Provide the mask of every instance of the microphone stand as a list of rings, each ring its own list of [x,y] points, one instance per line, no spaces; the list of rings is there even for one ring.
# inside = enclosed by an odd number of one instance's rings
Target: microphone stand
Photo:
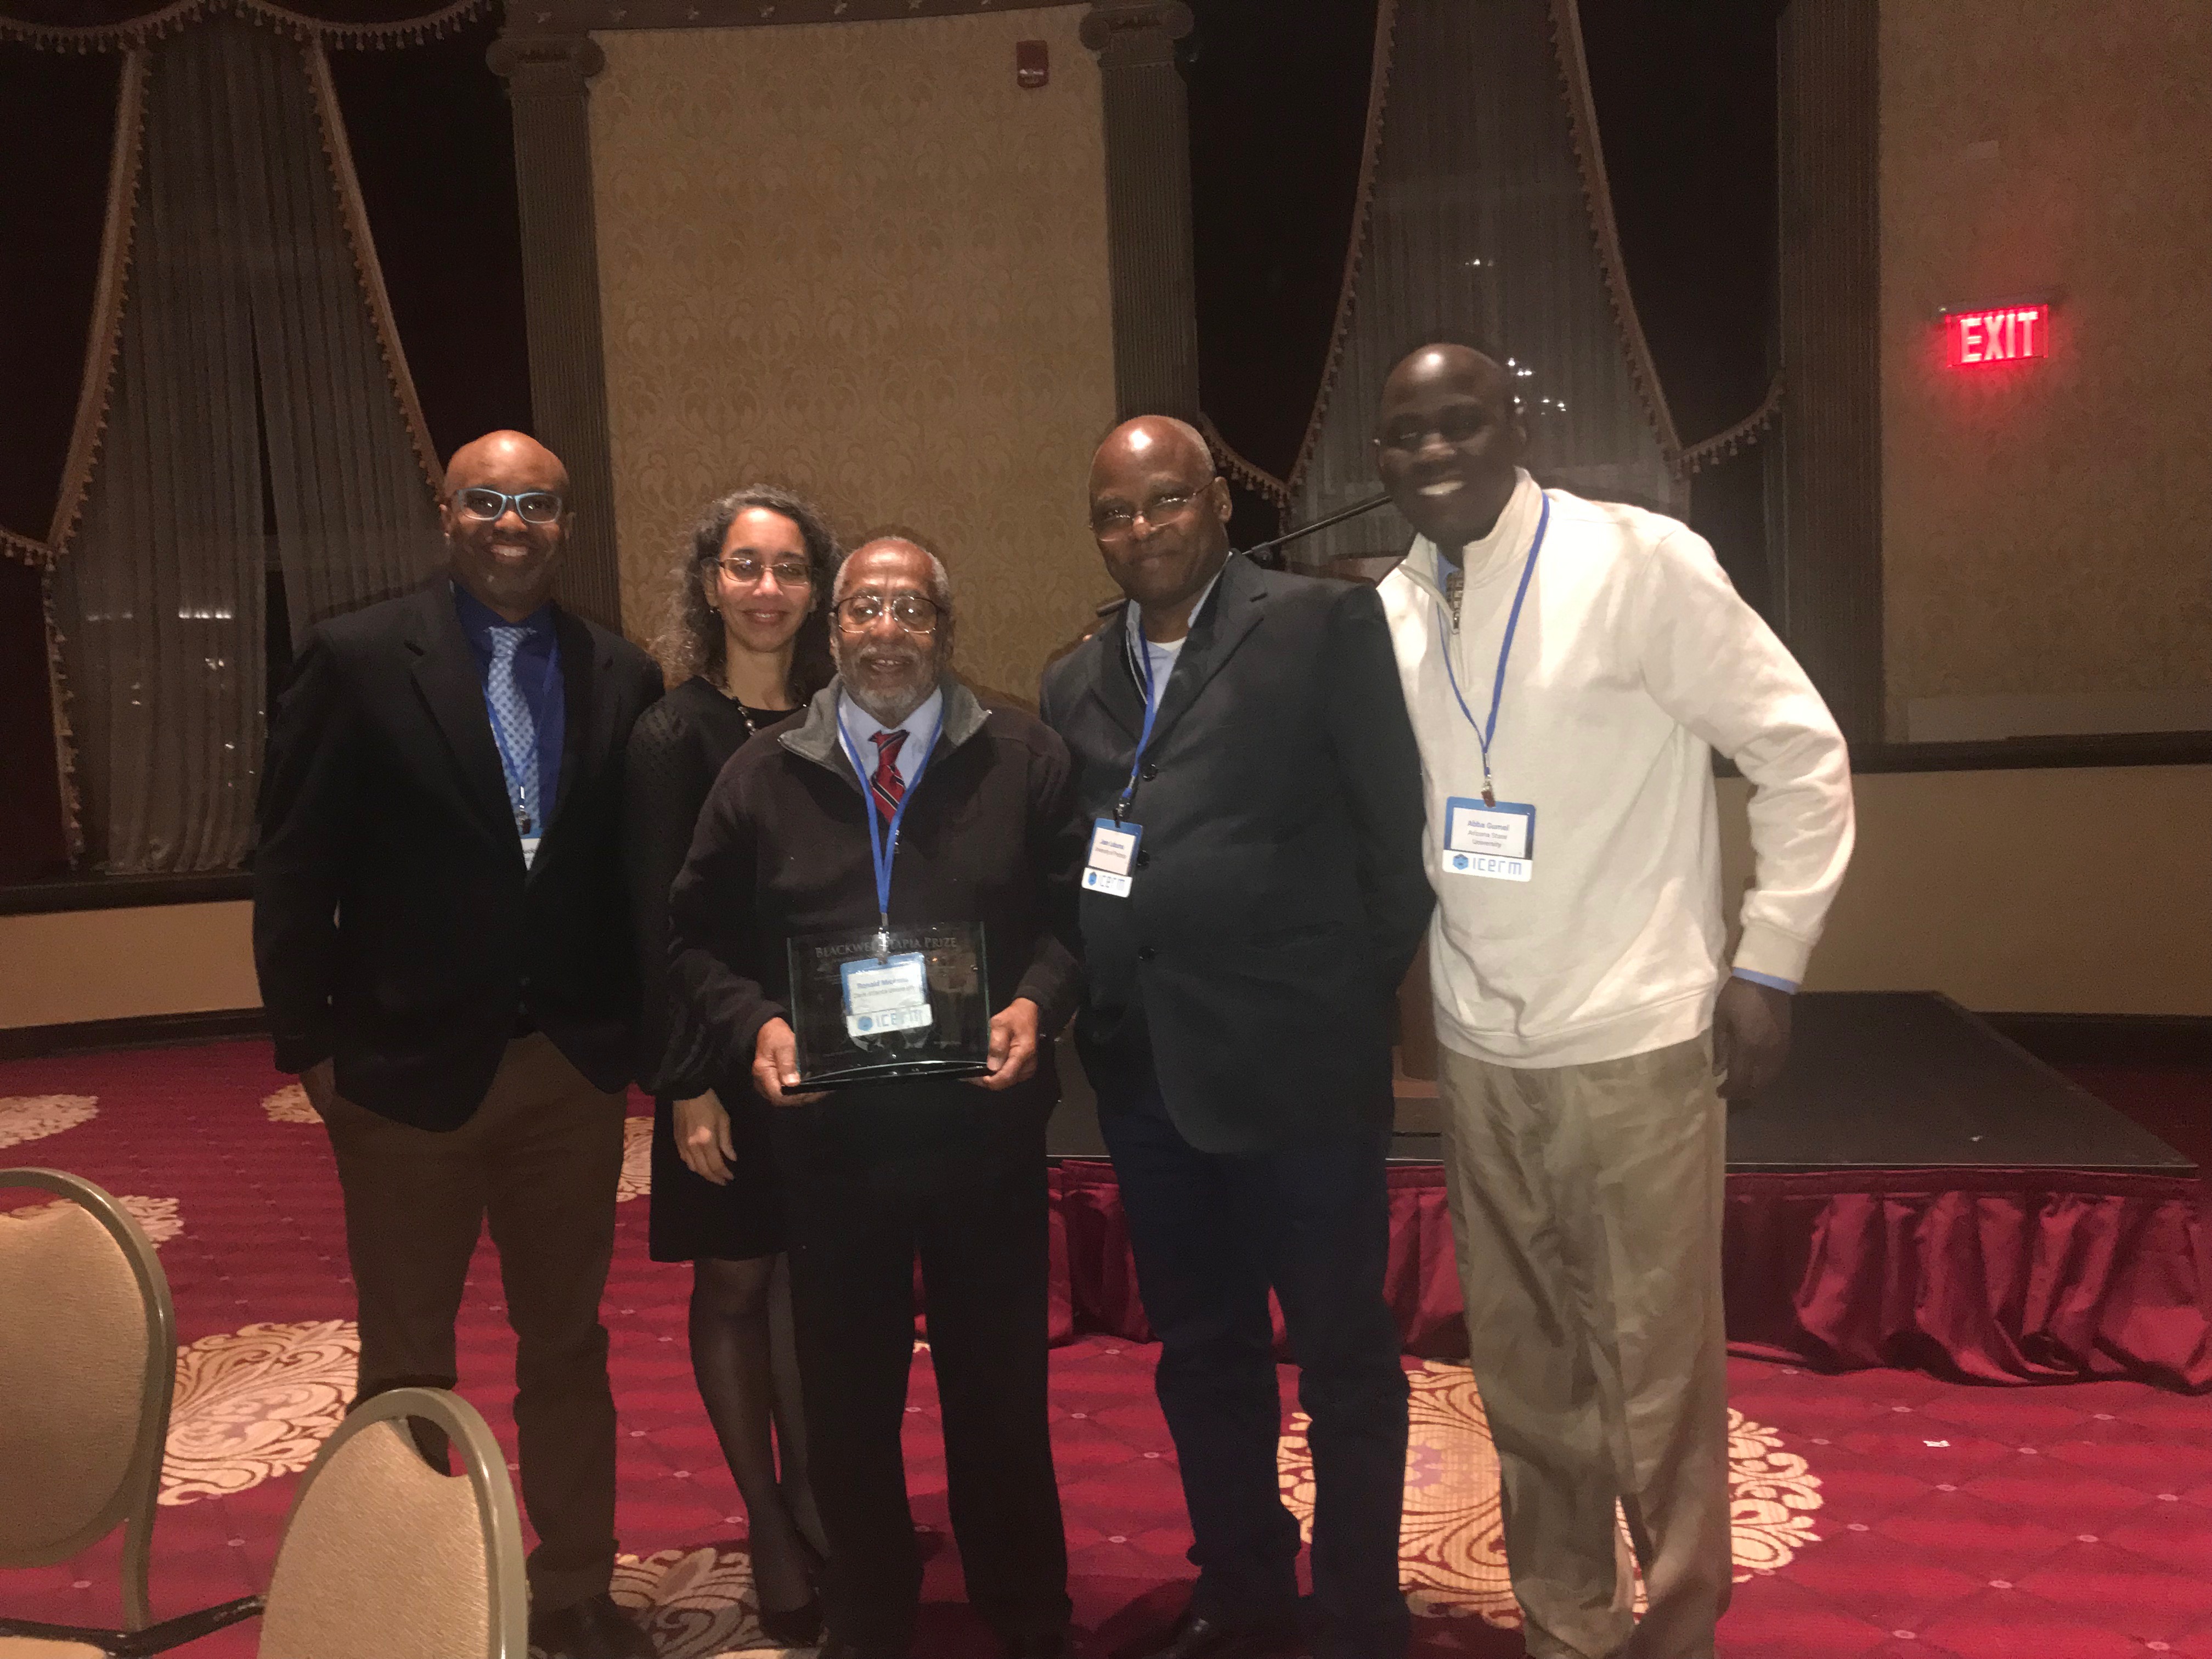
[[[1381,492],[1349,507],[1284,533],[1245,550],[1245,556],[1266,568],[1279,570],[1284,565],[1278,550],[1289,543],[1367,514],[1386,505],[1391,499],[1388,492]]]

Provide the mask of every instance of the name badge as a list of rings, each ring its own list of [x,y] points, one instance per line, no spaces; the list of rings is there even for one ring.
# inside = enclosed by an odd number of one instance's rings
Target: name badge
[[[1094,821],[1094,831],[1083,877],[1083,888],[1115,896],[1127,897],[1132,890],[1134,863],[1142,833],[1141,825],[1116,823],[1111,817],[1100,817]]]
[[[1503,802],[1486,806],[1480,799],[1452,798],[1447,801],[1445,829],[1440,861],[1445,873],[1476,876],[1528,883],[1533,876],[1533,835],[1535,810],[1532,805]]]
[[[932,1022],[925,958],[920,951],[895,954],[882,961],[870,956],[844,963],[841,968],[846,1024],[849,1036],[856,1040],[876,1034],[928,1028]]]

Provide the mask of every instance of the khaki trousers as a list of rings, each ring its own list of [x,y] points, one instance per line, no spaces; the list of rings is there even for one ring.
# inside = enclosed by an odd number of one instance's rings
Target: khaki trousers
[[[1440,1052],[1447,1174],[1474,1370],[1500,1462],[1505,1547],[1530,1654],[1543,1659],[1709,1659],[1731,1585],[1725,1355],[1721,1279],[1725,1110],[1717,1091],[1708,1037],[1615,1061],[1548,1069],[1515,1069]],[[1616,1501],[1624,1513],[1650,1600],[1642,1622],[1632,1621],[1632,1579],[1616,1547]]]
[[[362,1350],[356,1404],[387,1389],[412,1385],[452,1389],[457,1379],[455,1323],[470,1261],[487,1218],[498,1255],[509,1321],[517,1335],[515,1410],[523,1503],[541,1540],[528,1563],[532,1606],[554,1611],[607,1589],[615,1556],[615,1416],[599,1304],[611,1257],[626,1107],[623,1097],[599,1091],[541,1034],[511,1042],[483,1103],[461,1128],[437,1133],[400,1123],[340,1098],[325,1114],[343,1197]]]

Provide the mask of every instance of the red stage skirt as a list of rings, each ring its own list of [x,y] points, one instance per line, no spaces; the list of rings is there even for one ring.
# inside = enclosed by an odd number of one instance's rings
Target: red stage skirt
[[[2189,1391],[2212,1390],[2212,1261],[2201,1188],[2192,1180],[2059,1170],[1950,1170],[1729,1176],[1724,1253],[1729,1337],[1735,1352],[1832,1371],[1880,1367],[1918,1370],[1953,1380],[2014,1384],[2122,1377]],[[1090,1330],[1149,1341],[1113,1169],[1105,1160],[1066,1160],[1053,1170],[1053,1327],[1055,1341]],[[1391,1234],[1386,1292],[1411,1355],[1462,1358],[1468,1351],[1442,1169],[1401,1164],[1389,1170]]]

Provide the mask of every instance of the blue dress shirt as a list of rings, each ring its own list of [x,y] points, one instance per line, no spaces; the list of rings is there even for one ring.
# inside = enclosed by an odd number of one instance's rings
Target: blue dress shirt
[[[1798,982],[1736,967],[1732,971],[1734,976],[1794,995],[1799,989]]]

